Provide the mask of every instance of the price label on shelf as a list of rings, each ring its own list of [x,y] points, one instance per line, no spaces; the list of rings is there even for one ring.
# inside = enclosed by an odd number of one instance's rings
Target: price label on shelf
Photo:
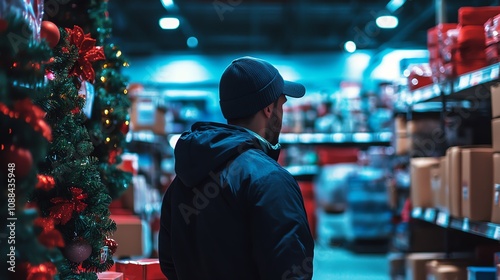
[[[436,223],[441,226],[443,227],[447,227],[449,222],[449,217],[446,213],[442,212],[439,212],[437,218]]]
[[[434,209],[428,208],[430,209],[426,209],[424,217],[425,220],[429,222],[434,222],[435,215],[436,213]]]
[[[496,226],[495,229],[494,233],[493,238],[497,240],[500,240],[500,226]]]
[[[470,82],[470,85],[473,86],[478,84],[482,82],[482,71],[478,71],[471,74]]]
[[[412,212],[412,216],[415,218],[420,218],[422,215],[422,208],[416,207],[418,208],[414,208]]]
[[[463,223],[462,230],[465,231],[469,231],[470,228],[469,223],[469,222],[468,218],[464,218]]]
[[[460,88],[464,88],[469,86],[470,84],[470,75],[464,75],[459,78],[458,87]]]
[[[493,65],[496,67],[493,67],[490,74],[490,78],[493,80],[494,79],[498,79],[499,77],[499,69],[500,71],[499,67],[500,67],[497,63],[496,65]]]

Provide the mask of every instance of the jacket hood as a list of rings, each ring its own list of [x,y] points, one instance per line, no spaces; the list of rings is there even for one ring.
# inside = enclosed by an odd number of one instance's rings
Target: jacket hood
[[[271,154],[277,150],[279,153],[279,145],[272,147],[270,143],[242,127],[218,123],[206,122],[200,122],[193,124],[190,130],[183,133],[177,143],[174,151],[175,159],[175,172],[184,185],[190,187],[194,187],[207,177],[210,172],[216,172],[225,165],[228,161],[233,159],[248,149],[261,149],[267,154]]]

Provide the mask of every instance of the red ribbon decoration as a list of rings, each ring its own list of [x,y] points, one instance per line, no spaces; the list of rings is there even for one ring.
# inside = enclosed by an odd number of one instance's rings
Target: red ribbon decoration
[[[49,125],[45,122],[44,118],[46,114],[43,110],[36,105],[32,103],[31,99],[25,98],[14,103],[12,111],[6,104],[0,103],[0,113],[1,113],[11,118],[22,119],[31,126],[32,126],[35,131],[39,133],[50,142],[52,139],[51,129]]]
[[[38,239],[40,243],[49,248],[58,247],[64,247],[65,243],[61,233],[55,228],[55,222],[53,218],[49,217],[39,217],[34,220],[34,225],[38,227],[42,228],[42,232],[39,234]]]
[[[89,81],[93,83],[95,79],[95,72],[92,66],[92,63],[99,60],[104,60],[105,56],[103,48],[99,46],[95,46],[96,40],[90,37],[90,33],[84,35],[83,29],[80,27],[75,25],[72,29],[67,28],[65,29],[68,34],[68,39],[71,44],[75,45],[78,49],[78,58],[70,73],[72,75],[79,77],[83,80]]]
[[[19,271],[20,269],[19,276],[22,275],[23,279],[32,280],[53,280],[57,273],[57,268],[53,263],[49,262],[45,262],[37,265],[35,265],[28,263],[21,263],[19,266]]]
[[[70,220],[72,216],[74,211],[78,213],[82,212],[87,206],[87,204],[81,201],[87,198],[87,194],[83,194],[83,190],[75,187],[71,187],[70,190],[72,194],[72,198],[70,200],[60,197],[52,198],[50,201],[55,205],[50,208],[50,215],[57,223],[66,224]]]
[[[36,189],[40,189],[45,191],[49,191],[55,187],[55,180],[52,176],[40,174],[37,175],[38,179],[38,182],[36,186]]]

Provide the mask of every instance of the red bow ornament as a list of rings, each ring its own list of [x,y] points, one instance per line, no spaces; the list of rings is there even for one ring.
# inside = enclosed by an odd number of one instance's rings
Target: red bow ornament
[[[83,29],[80,27],[75,25],[72,29],[67,28],[65,29],[68,34],[68,39],[71,44],[75,45],[78,49],[78,58],[69,74],[79,77],[83,80],[85,80],[93,83],[95,79],[95,72],[92,66],[92,63],[99,60],[104,60],[105,56],[103,48],[100,46],[95,46],[96,40],[90,37],[90,34],[84,34]]]
[[[56,197],[49,200],[55,205],[50,208],[50,215],[57,223],[66,224],[70,220],[74,212],[81,213],[88,205],[82,201],[87,198],[87,194],[83,194],[83,190],[79,188],[73,187],[70,190],[72,194],[72,198],[70,200],[60,197]]]

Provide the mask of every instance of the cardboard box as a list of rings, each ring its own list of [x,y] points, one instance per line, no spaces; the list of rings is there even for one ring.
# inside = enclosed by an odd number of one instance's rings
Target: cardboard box
[[[467,269],[465,266],[461,266],[450,264],[440,264],[430,270],[430,272],[428,271],[426,280],[427,279],[442,280],[467,280]],[[430,262],[431,263],[435,261]]]
[[[404,116],[399,115],[394,118],[395,125],[394,130],[396,134],[406,135],[407,133],[407,121],[405,116]]]
[[[140,256],[149,256],[152,250],[151,230],[147,222],[134,215],[111,215],[110,218],[115,221],[117,228],[112,237],[118,245],[117,249],[114,255],[116,258]],[[121,271],[117,270],[115,271],[119,272]]]
[[[140,259],[133,261],[116,261],[116,267],[117,271],[124,273],[124,280],[168,280],[161,271],[160,265],[158,259]]]
[[[447,151],[446,155],[447,157],[448,188],[449,194],[448,198],[449,212],[452,216],[459,218],[463,217],[461,204],[462,198],[461,199],[462,191],[462,177],[461,173],[462,171],[461,160],[462,156],[460,147],[450,147]]]
[[[441,182],[441,162],[440,160],[439,164],[432,166],[430,170],[431,185],[432,195],[433,207],[438,208],[440,208],[441,200],[440,202]]]
[[[432,191],[431,184],[431,169],[434,167],[439,165],[439,158],[412,158],[410,162],[411,168],[411,189],[410,193],[411,201],[413,207],[433,207]]]
[[[490,148],[464,148],[462,152],[462,212],[463,216],[476,221],[489,221],[491,217],[493,192],[491,188],[493,180],[493,150]]]
[[[496,276],[496,267],[469,267],[467,268],[468,272],[468,280],[495,280]]]
[[[166,119],[165,121],[166,109],[162,105],[158,103],[160,101],[154,99],[150,97],[138,97],[132,100],[130,110],[130,129],[133,131],[151,131],[156,134],[162,135],[166,134]]]
[[[445,259],[434,260],[426,262],[427,279],[438,279],[447,280],[451,279],[462,280],[467,280],[467,267],[474,265],[477,263],[472,256],[469,258]]]
[[[495,223],[500,224],[500,153],[497,153],[493,154],[493,190],[492,211],[491,222]]]
[[[397,135],[395,139],[395,143],[396,155],[404,155],[409,153],[410,147],[410,138],[405,135],[404,136],[398,135]]]
[[[438,252],[440,253],[412,253],[407,255],[406,262],[406,279],[419,280],[426,280],[427,272],[426,268],[427,262],[438,259],[444,259],[446,254]]]
[[[440,184],[440,188],[438,194],[438,205],[435,205],[438,209],[447,213],[449,213],[450,209],[450,197],[448,179],[449,178],[448,173],[448,163],[446,155],[445,157],[441,157],[440,164],[440,179],[441,177]]]
[[[498,118],[492,120],[492,140],[493,148],[494,152],[500,152],[500,118]]]
[[[491,95],[492,117],[493,118],[500,118],[500,83],[496,83],[490,87]]]

